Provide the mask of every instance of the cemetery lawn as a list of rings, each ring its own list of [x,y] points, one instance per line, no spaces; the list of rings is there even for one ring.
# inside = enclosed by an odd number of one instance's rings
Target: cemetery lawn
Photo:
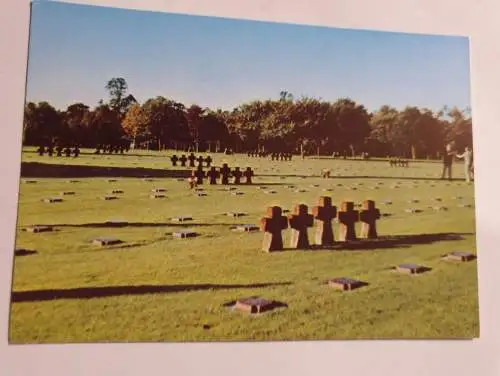
[[[232,167],[252,166],[256,174],[254,185],[236,187],[244,195],[233,195],[222,186],[203,185],[207,197],[198,197],[188,190],[184,181],[162,176],[173,168],[166,153],[134,151],[124,155],[98,156],[84,153],[78,158],[38,156],[30,149],[24,149],[23,163],[42,163],[31,176],[21,176],[16,247],[37,252],[15,257],[9,340],[13,344],[107,342],[380,339],[470,338],[479,336],[477,261],[455,262],[442,260],[441,255],[453,251],[476,252],[475,237],[474,186],[464,183],[461,163],[454,166],[454,173],[458,179],[451,182],[436,179],[441,173],[441,163],[419,161],[406,168],[391,168],[387,161],[353,161],[307,158],[284,162],[241,155],[228,156],[211,154],[216,167],[225,161]],[[358,249],[310,250],[286,250],[269,254],[261,250],[262,232],[238,233],[229,228],[236,224],[257,224],[270,204],[291,210],[293,204],[304,203],[311,209],[320,195],[330,195],[335,205],[346,199],[358,202],[371,198],[385,215],[377,223],[379,235],[388,238],[385,242],[360,245]],[[232,310],[223,304],[248,296],[257,296],[285,303],[289,306],[253,316]],[[85,166],[79,169],[80,176],[45,177],[45,164],[76,165],[109,168],[107,176],[85,176]],[[329,288],[325,281],[336,277],[348,277],[367,282],[367,286],[347,293]],[[399,274],[389,268],[404,263],[416,263],[432,269],[419,275]],[[122,177],[122,168],[134,169],[147,168],[154,181],[144,180],[142,175]],[[90,242],[97,237],[116,237],[124,243],[100,247]],[[22,229],[35,224],[54,226],[54,232],[28,233]],[[174,239],[171,232],[187,229],[198,232],[198,238]],[[100,198],[113,189],[123,190],[117,200],[105,201]],[[153,188],[166,188],[165,199],[151,199],[150,195]],[[114,227],[105,223],[112,219],[128,221],[128,226]],[[322,168],[331,168],[333,176],[327,180],[319,177]],[[173,223],[171,217],[192,216],[191,222]],[[63,197],[63,203],[46,203],[41,200],[55,196]],[[241,212],[248,215],[237,218],[226,216],[225,212]],[[265,194],[259,185],[274,190],[277,194]],[[286,249],[290,233],[286,229],[283,233]],[[289,185],[306,189],[303,193],[295,192]],[[409,208],[421,209],[422,213],[406,213]],[[63,191],[74,191],[75,195],[59,196]],[[435,211],[434,206],[447,207],[445,211]],[[314,231],[311,227],[309,239],[314,242]],[[26,178],[37,183],[23,183]]]

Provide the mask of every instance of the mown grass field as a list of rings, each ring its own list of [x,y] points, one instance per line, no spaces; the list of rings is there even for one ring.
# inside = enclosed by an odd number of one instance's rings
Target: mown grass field
[[[32,149],[23,151],[23,162],[88,166],[79,168],[79,176],[42,177],[45,165],[21,178],[16,247],[37,251],[32,254],[15,257],[13,288],[15,300],[11,305],[10,343],[39,343],[183,341],[304,340],[412,338],[471,338],[479,335],[476,261],[460,263],[441,260],[440,256],[453,250],[475,252],[474,188],[461,180],[443,181],[436,179],[441,174],[441,164],[433,162],[417,162],[406,168],[390,168],[388,162],[295,158],[291,163],[243,156],[212,155],[216,166],[226,161],[232,166],[252,166],[256,173],[254,185],[236,187],[245,194],[236,196],[219,186],[204,185],[207,197],[197,197],[178,178],[154,177],[152,182],[143,180],[141,168],[149,169],[145,174],[161,176],[172,167],[168,157],[172,153],[132,152],[128,155],[96,156],[86,153],[77,158],[37,156]],[[347,199],[357,202],[372,198],[385,215],[378,223],[379,236],[389,237],[380,243],[368,243],[349,250],[337,245],[334,250],[289,250],[269,254],[261,251],[262,233],[236,233],[229,228],[236,223],[257,224],[269,205],[276,204],[288,209],[298,202],[313,206],[320,195],[330,195],[336,205]],[[230,310],[224,304],[236,299],[255,295],[284,302],[289,306],[254,316]],[[349,277],[368,282],[368,286],[349,292],[339,292],[324,284],[333,277]],[[429,272],[413,276],[398,274],[389,268],[402,263],[419,263],[431,268]],[[106,247],[92,245],[91,240],[102,235],[122,239],[122,244]],[[22,231],[25,227],[35,224],[54,225],[56,231],[35,234]],[[175,239],[169,234],[180,229],[193,229],[201,235],[191,239]],[[41,201],[65,191],[74,191],[75,195],[63,197],[62,203],[46,203]],[[117,201],[103,201],[100,197],[115,189],[124,190]],[[89,166],[105,168],[107,176],[85,176]],[[150,193],[153,188],[166,188],[165,199],[151,199]],[[126,220],[130,225],[118,228],[104,224],[111,219]],[[193,222],[173,223],[170,219],[176,216],[193,216]],[[323,180],[319,175],[322,168],[332,168],[333,178]],[[137,176],[120,177],[121,168],[136,169]],[[246,216],[236,219],[222,214],[230,211],[245,212]],[[455,165],[455,176],[462,179],[462,165]],[[277,194],[267,194],[257,186],[266,186]],[[421,213],[406,213],[407,208],[421,208]],[[434,211],[431,206],[445,206],[448,211]],[[290,237],[288,230],[283,233],[286,248]],[[289,185],[308,191],[298,194]],[[459,207],[462,202],[473,207]],[[310,229],[310,241],[315,229]],[[25,183],[26,178],[37,182]]]

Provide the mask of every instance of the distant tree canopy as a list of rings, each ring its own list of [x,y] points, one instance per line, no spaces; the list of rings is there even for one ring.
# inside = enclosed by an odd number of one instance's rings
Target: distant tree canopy
[[[58,111],[47,102],[27,103],[25,110],[23,143],[27,145],[54,144],[76,144],[86,147],[120,143],[124,138],[133,142],[135,146],[158,150],[172,148],[218,151],[224,148],[230,148],[237,152],[256,150],[329,155],[336,153],[352,156],[364,152],[374,156],[397,156],[409,158],[438,158],[446,142],[454,141],[458,148],[472,145],[472,122],[470,111],[444,107],[441,111],[435,112],[428,109],[409,106],[400,111],[386,104],[372,114],[362,105],[348,98],[341,98],[333,102],[307,97],[296,98],[288,91],[281,91],[276,99],[257,100],[242,104],[230,111],[202,108],[195,104],[188,107],[181,103],[161,96],[147,100],[140,105],[133,96],[127,93],[128,86],[124,78],[111,78],[105,87],[109,94],[108,102],[100,101],[93,109],[82,103],[71,104],[65,111]]]

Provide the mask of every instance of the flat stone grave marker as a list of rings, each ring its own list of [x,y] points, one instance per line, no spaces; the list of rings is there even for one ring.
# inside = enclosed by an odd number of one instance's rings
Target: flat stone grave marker
[[[465,208],[471,208],[472,206],[472,204],[462,203],[458,205],[458,207]]]
[[[166,189],[164,188],[156,188],[151,190],[153,191],[151,192],[156,193],[162,193],[166,192]]]
[[[47,198],[43,200],[44,202],[49,203],[58,203],[63,202],[63,199],[59,197],[49,197],[51,198]]]
[[[94,239],[92,242],[94,245],[105,246],[120,244],[122,243],[122,241],[116,238],[110,237],[101,237]]]
[[[234,191],[238,188],[234,187],[228,187],[224,188],[226,191]]]
[[[317,184],[311,184],[310,187],[318,187],[321,185]]]
[[[38,182],[35,180],[23,180],[23,183],[26,184],[35,184]]]
[[[190,238],[198,236],[197,232],[186,230],[184,231],[179,231],[172,233],[173,237],[178,238],[182,238],[182,239],[186,238]]]
[[[419,203],[419,200],[417,199],[412,199],[408,200],[408,203]]]
[[[244,195],[244,193],[240,191],[233,191],[235,192],[231,192],[231,195],[239,196],[240,195]]]
[[[46,232],[50,232],[54,230],[53,227],[49,226],[39,225],[33,225],[35,226],[31,226],[25,229],[26,232],[37,233]]]
[[[118,198],[119,197],[108,195],[104,196],[101,198],[106,201],[113,200],[117,200]]]
[[[336,185],[337,187],[341,187],[344,185],[341,183],[337,183]]]
[[[380,188],[378,186],[374,186],[370,188],[373,190],[377,190]]]
[[[75,192],[73,191],[62,191],[64,192],[60,192],[60,195],[64,196],[71,195],[75,195]]]
[[[242,232],[252,232],[259,231],[260,229],[258,226],[250,224],[244,224],[246,225],[240,225],[234,226],[231,228],[235,231]]]
[[[412,214],[420,213],[423,211],[420,209],[413,208],[409,208],[404,210],[406,211],[404,212]]]
[[[204,192],[198,192],[196,195],[199,197],[204,197],[208,195]]]
[[[443,200],[439,197],[436,197],[432,199],[437,202],[441,202]]]
[[[77,180],[69,180],[68,183],[78,183],[81,181]]]
[[[455,251],[448,253],[444,258],[449,260],[465,262],[474,260],[477,257],[473,254],[468,252],[464,252]]]
[[[173,223],[174,222],[182,222],[191,221],[194,219],[190,216],[180,216],[178,217],[174,217],[171,219]]]
[[[296,193],[304,193],[308,191],[305,189],[297,189],[293,191]]]
[[[433,209],[435,211],[447,211],[448,209],[447,207],[441,206],[434,206]]]
[[[162,199],[167,197],[164,194],[160,193],[154,193],[150,195],[150,198],[155,199]]]
[[[278,193],[274,190],[265,190],[264,193],[267,194],[275,194]]]
[[[256,188],[256,189],[261,190],[265,190],[268,188],[265,186],[259,186],[257,187]]]
[[[399,273],[414,274],[419,274],[429,270],[428,269],[428,268],[421,265],[413,264],[401,264],[397,266],[396,267],[396,271],[401,272]]]
[[[124,193],[123,190],[117,189],[113,189],[115,190],[112,190],[108,193],[115,194],[122,194]]]
[[[334,190],[331,188],[323,188],[323,191],[327,192],[331,192]]]
[[[294,185],[287,185],[287,188],[291,189],[295,189],[297,187]]]
[[[394,203],[390,200],[386,200],[382,202],[382,204],[387,205],[391,205]]]
[[[362,287],[366,285],[366,283],[361,281],[349,278],[341,277],[343,278],[335,278],[328,281],[328,285],[331,287],[345,291],[348,291],[356,289]]]
[[[258,314],[267,311],[271,310],[277,306],[276,302],[268,300],[261,298],[244,298],[242,299],[238,299],[235,304],[234,309],[240,311],[252,314]]]
[[[245,216],[248,214],[241,212],[227,212],[226,215],[232,217],[240,217]]]
[[[117,182],[117,180],[115,179],[108,179],[107,182]]]
[[[453,197],[452,198],[452,199],[457,200],[463,199],[463,197],[461,196],[455,196]]]

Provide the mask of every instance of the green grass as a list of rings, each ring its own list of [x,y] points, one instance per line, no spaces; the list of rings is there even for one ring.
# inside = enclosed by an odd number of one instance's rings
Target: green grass
[[[70,183],[68,178],[36,178],[37,184],[21,184],[16,247],[37,250],[36,254],[15,258],[13,291],[92,289],[106,296],[89,298],[17,302],[11,304],[10,343],[32,343],[172,341],[301,340],[399,338],[470,338],[479,336],[479,329],[476,262],[457,263],[440,260],[441,255],[453,250],[475,251],[475,209],[458,207],[459,202],[474,204],[474,187],[461,181],[449,182],[429,179],[440,175],[440,164],[421,162],[402,168],[390,168],[387,162],[295,158],[292,162],[277,162],[238,155],[232,156],[212,155],[217,166],[225,160],[232,166],[252,166],[257,174],[254,185],[237,187],[245,195],[233,196],[219,186],[204,186],[208,197],[196,197],[186,189],[186,184],[175,179],[157,178],[150,183],[138,178],[119,178],[113,183],[104,178],[78,178],[79,183]],[[261,251],[262,233],[233,233],[229,227],[237,223],[256,224],[268,205],[277,204],[287,209],[297,202],[314,206],[319,195],[331,195],[337,205],[343,200],[375,199],[382,212],[392,214],[378,221],[379,235],[462,234],[461,238],[367,250],[290,250],[268,254]],[[170,169],[168,153],[135,152],[131,155],[96,156],[84,154],[79,158],[41,157],[25,149],[22,161],[96,166]],[[289,308],[280,308],[255,317],[232,311],[222,305],[253,294],[287,303]],[[369,286],[347,293],[335,291],[323,283],[328,279],[343,276],[367,281]],[[109,287],[138,285],[163,286],[162,292],[118,295],[108,294]],[[399,275],[387,268],[405,262],[420,263],[433,269],[418,276]],[[93,246],[89,241],[98,236],[113,236],[123,240],[123,244],[107,247]],[[34,224],[55,224],[57,232],[34,234],[21,231],[24,227]],[[184,228],[194,228],[201,236],[191,239],[172,239],[170,232]],[[40,200],[69,190],[77,192],[75,196],[63,196],[64,202],[49,204]],[[133,225],[120,228],[98,226],[109,219],[124,219]],[[167,188],[167,199],[149,199],[150,190],[157,187]],[[124,190],[117,201],[102,201],[100,197],[112,189]],[[322,168],[330,168],[342,176],[324,180],[318,177]],[[192,215],[194,223],[172,224],[170,217]],[[255,187],[269,183],[278,194],[268,195]],[[221,214],[230,211],[246,212],[248,216],[234,219]],[[421,214],[407,214],[403,209],[412,207],[424,209]],[[307,188],[308,192],[295,194],[287,185]],[[447,206],[449,211],[436,212],[428,208],[435,205]],[[456,165],[455,174],[462,177],[462,166]],[[381,205],[385,199],[393,200],[393,206]],[[284,242],[288,245],[289,231],[284,231]],[[376,190],[370,189],[379,182],[383,184]],[[441,197],[443,202],[435,203],[434,197]],[[407,203],[412,198],[418,199],[419,203]],[[333,192],[324,192],[322,188],[333,188]],[[290,175],[308,175],[305,179]],[[400,181],[400,188],[390,187]]]

